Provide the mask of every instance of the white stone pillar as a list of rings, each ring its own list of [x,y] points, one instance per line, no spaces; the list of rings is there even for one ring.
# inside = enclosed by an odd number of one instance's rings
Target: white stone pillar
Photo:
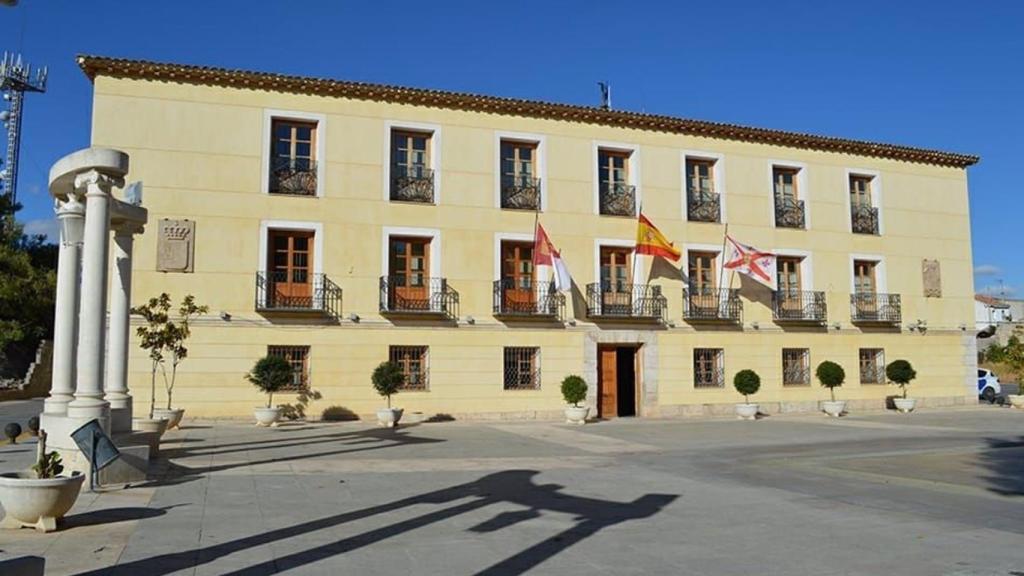
[[[56,288],[54,331],[54,345],[52,365],[52,381],[50,395],[44,402],[44,414],[66,414],[68,403],[72,400],[75,389],[75,357],[77,346],[77,329],[80,257],[82,241],[82,228],[85,208],[75,194],[69,194],[65,200],[57,200],[57,215],[61,230]]]
[[[111,284],[109,335],[105,394],[104,398],[110,405],[111,433],[130,432],[132,428],[132,398],[128,391],[127,374],[130,334],[130,324],[132,257],[134,234],[142,232],[142,227],[132,223],[121,223],[114,228],[114,277]]]
[[[90,170],[76,175],[74,187],[77,191],[85,187],[86,205],[85,230],[83,248],[77,359],[77,385],[74,399],[68,405],[68,418],[98,419],[103,427],[109,431],[109,404],[103,398],[103,387],[106,334],[106,316],[111,189],[114,185],[123,186],[123,178],[116,178],[103,174],[96,170]]]

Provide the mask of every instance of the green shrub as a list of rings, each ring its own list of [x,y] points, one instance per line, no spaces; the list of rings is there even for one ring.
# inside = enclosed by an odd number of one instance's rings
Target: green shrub
[[[885,371],[888,379],[900,387],[904,398],[906,398],[906,387],[910,382],[916,378],[916,372],[908,361],[902,359],[898,359],[887,365]]]
[[[565,401],[575,407],[578,407],[578,403],[582,401],[586,398],[587,388],[586,382],[580,377],[576,375],[569,375],[561,382],[561,392]]]
[[[32,469],[40,479],[48,479],[57,477],[64,469],[62,463],[60,455],[56,451],[52,451],[41,456],[35,465],[33,465]]]
[[[262,391],[268,394],[267,408],[272,407],[272,394],[293,384],[294,372],[291,364],[284,357],[268,355],[258,360],[245,378]]]
[[[824,361],[816,368],[816,375],[822,386],[828,388],[830,391],[832,401],[835,401],[834,388],[842,386],[845,379],[845,370],[838,364],[831,361]]]
[[[352,421],[359,420],[359,416],[354,412],[352,410],[342,406],[335,405],[325,408],[322,412],[321,419],[324,421]]]
[[[380,395],[386,397],[389,410],[391,407],[391,396],[397,393],[403,384],[405,379],[404,375],[399,365],[391,362],[382,362],[373,371],[371,378],[374,388]]]
[[[745,402],[749,403],[748,396],[756,393],[760,387],[760,376],[754,371],[749,369],[745,369],[738,372],[734,377],[734,386],[737,391],[744,395]]]

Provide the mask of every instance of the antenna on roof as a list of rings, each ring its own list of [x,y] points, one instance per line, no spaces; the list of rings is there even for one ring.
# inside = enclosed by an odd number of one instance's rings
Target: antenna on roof
[[[598,82],[599,87],[601,92],[601,108],[605,110],[611,110],[611,86],[609,82],[605,81],[603,82]]]

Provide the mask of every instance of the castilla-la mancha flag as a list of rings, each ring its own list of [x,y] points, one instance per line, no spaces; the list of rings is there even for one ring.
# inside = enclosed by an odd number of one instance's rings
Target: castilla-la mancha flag
[[[777,290],[776,263],[776,258],[775,254],[761,251],[751,246],[739,242],[726,235],[726,239],[730,246],[730,256],[722,268],[743,274],[754,280],[767,286],[773,290]]]
[[[681,251],[661,233],[661,231],[646,217],[641,212],[639,215],[635,250],[636,254],[644,255],[659,256],[674,261],[678,261],[681,256]]]
[[[537,266],[551,266],[554,272],[553,279],[556,291],[566,291],[571,289],[571,278],[567,266],[561,258],[559,251],[555,248],[542,226],[538,222],[535,230],[534,263]]]

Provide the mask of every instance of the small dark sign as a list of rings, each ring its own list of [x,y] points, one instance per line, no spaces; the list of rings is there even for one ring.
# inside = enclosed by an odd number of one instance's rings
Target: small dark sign
[[[71,433],[72,438],[83,453],[89,460],[94,471],[102,470],[120,456],[120,452],[104,431],[97,420],[93,419]]]

